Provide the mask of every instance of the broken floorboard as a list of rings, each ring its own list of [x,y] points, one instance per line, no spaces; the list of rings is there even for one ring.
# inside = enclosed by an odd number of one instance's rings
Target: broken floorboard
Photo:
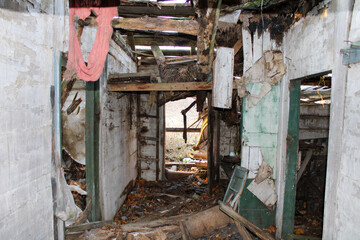
[[[182,33],[197,36],[199,27],[198,22],[194,20],[178,20],[163,18],[158,18],[142,17],[140,18],[120,18],[114,19],[112,23],[113,27],[117,29],[132,30],[138,30],[154,32],[159,32],[170,31]]]

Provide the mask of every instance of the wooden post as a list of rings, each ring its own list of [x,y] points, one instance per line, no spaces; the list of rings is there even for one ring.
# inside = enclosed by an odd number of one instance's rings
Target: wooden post
[[[208,141],[207,145],[208,149],[208,164],[207,168],[208,184],[208,188],[209,194],[211,194],[214,181],[214,167],[213,148],[213,113],[213,109],[211,105],[209,103],[208,108]],[[212,96],[211,92],[207,94],[208,98],[208,102],[211,102]]]
[[[213,149],[214,167],[214,172],[215,180],[218,184],[220,180],[220,135],[220,114],[219,110],[213,110],[214,119],[213,126],[214,124],[213,131],[213,139],[214,137],[213,144]]]
[[[293,233],[294,226],[296,191],[296,170],[298,158],[299,131],[300,104],[300,89],[301,81],[290,81],[290,108],[289,117],[287,142],[286,169],[285,189],[284,200],[283,220],[282,229],[282,236]]]
[[[85,132],[86,154],[86,182],[87,186],[86,189],[88,194],[87,197],[87,202],[92,201],[91,206],[92,211],[89,216],[89,221],[94,221],[101,220],[100,206],[99,195],[99,118],[100,114],[99,101],[99,81],[94,82],[86,82],[86,109]]]

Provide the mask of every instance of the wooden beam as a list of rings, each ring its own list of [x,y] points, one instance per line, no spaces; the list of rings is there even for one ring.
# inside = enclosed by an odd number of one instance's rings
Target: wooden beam
[[[162,53],[166,56],[182,56],[191,55],[191,53],[190,49],[188,50],[184,49],[186,50],[173,49],[175,50],[168,49],[166,50],[162,50]],[[145,55],[146,56],[151,56],[153,55],[151,50],[138,50],[133,52],[137,53],[141,53]]]
[[[183,132],[184,128],[166,128],[166,132]],[[187,128],[187,132],[200,132],[201,129],[199,128]]]
[[[196,38],[194,37],[189,37],[189,38],[178,36],[165,36],[159,35],[161,36],[145,35],[134,35],[135,42],[135,46],[136,45],[150,46],[152,42],[156,42],[159,46],[191,46],[192,44],[196,44]]]
[[[197,35],[199,27],[197,21],[193,20],[176,20],[164,18],[152,18],[145,16],[147,17],[135,18],[118,18],[113,20],[112,24],[114,28],[117,28],[129,30],[138,30],[151,31],[155,32],[172,31],[192,35]]]
[[[118,9],[119,16],[146,16],[144,15],[153,16],[170,16],[181,17],[194,16],[195,14],[195,10],[193,7],[189,6],[176,6],[178,7],[170,6],[162,6],[161,8],[155,7],[157,6],[152,7],[144,6],[119,6]]]
[[[212,82],[209,83],[205,82],[177,82],[173,83],[149,83],[127,84],[122,83],[112,84],[108,84],[108,87],[109,91],[190,91],[211,90],[212,88]]]
[[[119,83],[134,82],[138,81],[139,82],[150,82],[150,81],[153,77],[151,74],[142,72],[137,72],[139,73],[132,73],[120,74],[116,73],[114,74],[110,74],[108,78],[108,83]]]

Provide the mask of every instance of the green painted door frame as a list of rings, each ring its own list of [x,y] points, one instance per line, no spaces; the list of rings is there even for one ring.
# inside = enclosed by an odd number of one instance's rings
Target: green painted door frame
[[[300,92],[301,80],[291,80],[290,83],[290,103],[288,129],[287,142],[286,165],[285,191],[284,196],[283,222],[282,225],[282,236],[284,239],[286,235],[293,233],[294,227],[295,208],[296,192],[296,170],[298,158],[299,134],[300,101]]]
[[[86,189],[88,194],[87,197],[87,204],[91,198],[92,201],[91,204],[91,212],[89,215],[89,221],[97,221],[101,220],[100,202],[99,193],[99,120],[100,116],[99,97],[99,81],[94,82],[86,82],[86,110],[85,129],[85,133],[86,167],[86,182],[87,186]]]

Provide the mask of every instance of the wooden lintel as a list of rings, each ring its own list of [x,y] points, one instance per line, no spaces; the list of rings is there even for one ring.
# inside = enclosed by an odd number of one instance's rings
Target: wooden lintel
[[[212,82],[209,83],[205,82],[176,82],[174,83],[140,83],[134,84],[126,83],[108,84],[108,87],[109,91],[190,91],[211,90],[212,88]]]
[[[151,18],[146,16],[139,18],[118,18],[113,20],[112,24],[114,28],[117,28],[129,30],[140,30],[156,32],[170,31],[182,33],[192,35],[197,35],[199,27],[197,21],[193,20],[178,20],[163,18]]]
[[[178,7],[170,6],[162,6],[161,8],[155,7],[157,6],[152,7],[144,6],[119,6],[118,9],[119,16],[146,16],[144,15],[153,16],[169,16],[184,17],[191,16],[195,15],[195,10],[193,7],[189,6],[176,6]]]
[[[208,82],[173,82],[171,83],[108,83],[108,90],[111,91],[118,91],[122,92],[131,91],[137,92],[135,91],[145,91],[143,92],[150,91],[203,91],[201,90],[207,91],[205,90],[211,91],[212,89],[212,82],[206,83]],[[233,83],[233,89],[237,89],[237,85],[235,81]]]

